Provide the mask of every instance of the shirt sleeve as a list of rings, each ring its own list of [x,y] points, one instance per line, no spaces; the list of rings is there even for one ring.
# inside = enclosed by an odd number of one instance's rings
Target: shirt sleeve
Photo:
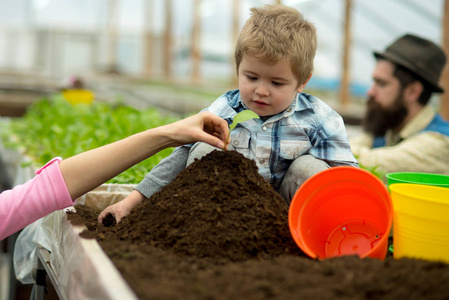
[[[36,176],[32,179],[21,185],[19,185],[10,190],[6,190],[0,194],[0,240],[54,211],[65,208],[74,204],[74,202],[71,198],[59,167],[60,158],[55,158],[48,163],[36,172]]]
[[[441,134],[434,132],[421,132],[406,139],[396,145],[376,148],[371,148],[363,144],[353,145],[354,153],[362,166],[371,167],[378,167],[377,170],[385,174],[396,172],[416,172],[446,174],[449,175],[449,138]]]
[[[352,152],[345,126],[343,120],[340,115],[333,111],[332,110],[328,116],[322,124],[321,128],[318,128],[311,136],[311,141],[313,145],[309,152],[311,155],[324,160],[331,166],[340,166],[345,165],[358,167],[358,164]]]
[[[173,181],[180,172],[185,169],[190,149],[190,147],[186,146],[182,146],[175,149],[172,154],[165,158],[148,173],[145,177],[134,189],[138,191],[147,198],[151,197],[155,193],[163,187]]]

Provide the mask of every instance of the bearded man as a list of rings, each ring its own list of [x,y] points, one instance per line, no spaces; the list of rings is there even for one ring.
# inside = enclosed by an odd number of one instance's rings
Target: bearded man
[[[442,49],[430,41],[414,35],[407,34],[393,42],[383,53],[373,52],[377,61],[372,77],[374,81],[367,94],[368,98],[368,104],[366,114],[362,122],[363,133],[350,139],[351,147],[353,152],[361,166],[370,167],[378,167],[378,171],[385,174],[395,172],[418,172],[444,174],[449,175],[449,123],[436,113],[429,103],[432,94],[445,92],[438,83],[446,61],[446,55]]]

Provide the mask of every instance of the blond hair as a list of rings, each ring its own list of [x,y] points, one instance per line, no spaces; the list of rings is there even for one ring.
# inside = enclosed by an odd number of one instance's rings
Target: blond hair
[[[304,19],[302,14],[297,10],[293,8],[281,5],[267,5],[262,8],[251,8],[251,16],[244,25],[237,41],[235,52],[236,67],[237,73],[244,55],[253,55],[258,58],[268,62],[276,62],[284,58],[290,63],[293,73],[301,85],[306,80],[313,71],[313,61],[315,56],[317,45],[317,38],[315,25]]]

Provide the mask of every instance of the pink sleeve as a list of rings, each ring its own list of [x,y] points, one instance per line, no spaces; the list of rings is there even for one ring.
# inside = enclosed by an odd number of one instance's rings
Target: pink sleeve
[[[74,204],[74,202],[71,198],[60,170],[59,165],[61,158],[54,158],[43,167],[34,173],[37,175],[32,179],[21,185],[19,185],[10,190],[5,191],[0,194],[0,240],[21,229],[33,222],[56,210],[65,208]]]

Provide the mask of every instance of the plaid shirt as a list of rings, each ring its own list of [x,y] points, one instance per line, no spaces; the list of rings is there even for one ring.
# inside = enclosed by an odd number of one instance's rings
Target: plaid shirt
[[[352,153],[342,118],[324,102],[313,96],[301,92],[286,110],[265,120],[259,119],[254,119],[238,124],[236,128],[231,131],[232,146],[247,158],[255,160],[261,174],[275,189],[279,187],[284,175],[293,161],[301,155],[310,154],[317,158],[324,160],[331,166],[345,165],[358,166],[357,162]],[[226,93],[216,100],[207,110],[225,119],[230,123],[238,112],[247,109],[242,101],[238,89]]]
[[[322,101],[308,94],[300,93],[286,110],[265,120],[259,119],[253,119],[239,124],[231,132],[232,144],[238,152],[255,161],[259,169],[259,173],[276,189],[278,189],[286,172],[293,160],[304,154],[310,154],[325,161],[331,166],[346,165],[359,166],[351,151],[343,120],[339,115]],[[148,173],[135,189],[148,198],[153,194],[172,181],[185,168],[191,145],[177,147],[172,154],[164,159]],[[225,119],[230,123],[238,112],[247,109],[242,102],[238,89],[228,92],[217,99],[207,110]]]

